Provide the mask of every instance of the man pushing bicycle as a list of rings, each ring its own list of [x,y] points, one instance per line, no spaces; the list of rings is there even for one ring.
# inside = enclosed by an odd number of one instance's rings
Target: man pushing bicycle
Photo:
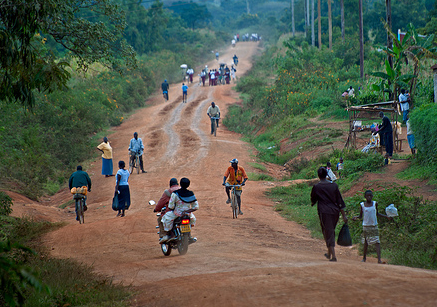
[[[241,210],[241,202],[242,186],[244,186],[246,181],[247,181],[248,177],[243,167],[238,166],[238,160],[235,158],[230,161],[231,166],[227,168],[226,172],[225,172],[222,185],[226,186],[226,193],[228,198],[226,202],[227,204],[231,203],[230,193],[231,187],[226,185],[241,185],[235,188],[239,211],[238,215],[243,215],[243,212]]]

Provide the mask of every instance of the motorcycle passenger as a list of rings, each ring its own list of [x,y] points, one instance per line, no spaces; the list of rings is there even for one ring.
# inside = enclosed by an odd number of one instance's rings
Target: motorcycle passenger
[[[239,185],[244,186],[246,181],[247,181],[248,177],[243,167],[238,166],[238,160],[235,158],[230,161],[231,166],[227,168],[226,172],[225,172],[222,185],[226,186],[226,193],[228,198],[226,202],[227,204],[231,204],[230,194],[230,190],[233,188],[225,185]],[[241,201],[242,187],[236,187],[236,194],[240,216],[244,214],[241,210]]]
[[[81,165],[77,165],[77,171],[73,173],[72,174],[69,179],[69,188],[70,190],[75,187],[76,188],[84,186],[87,186],[88,192],[91,192],[91,180],[87,172],[83,171]],[[86,197],[87,196],[83,195],[84,199],[84,211],[88,210],[87,209],[86,201]],[[77,208],[75,208],[75,211],[77,211]],[[78,220],[78,217],[76,217],[76,220]]]
[[[176,218],[184,215],[184,212],[189,211],[190,221],[191,227],[195,227],[196,219],[192,212],[198,210],[199,205],[195,196],[193,192],[188,190],[190,184],[190,180],[184,177],[180,181],[180,188],[172,193],[169,201],[168,208],[171,210],[165,214],[162,219],[163,226],[165,231],[168,232],[173,228],[173,223]],[[173,234],[167,234],[159,241],[162,243],[166,242],[170,239]]]
[[[161,212],[164,207],[166,207],[165,212],[164,212],[157,218],[160,231],[159,233],[160,239],[164,236],[168,234],[167,233],[164,229],[162,222],[162,218],[167,212],[172,210],[168,208],[168,204],[172,193],[177,190],[181,188],[180,187],[176,178],[170,178],[170,184],[169,182],[170,188],[165,190],[164,191],[161,197],[156,205],[154,209],[154,212]]]
[[[135,154],[135,155],[131,155],[131,159],[134,159],[136,154],[137,155],[139,155],[140,166],[142,173],[148,173],[144,170],[143,163],[143,159],[142,157],[144,149],[144,146],[141,138],[138,138],[138,134],[136,131],[134,134],[134,138],[132,138],[130,142],[129,149],[128,149],[130,152]]]
[[[163,96],[166,91],[167,93],[167,100],[168,98],[169,83],[168,85],[166,78],[163,83],[161,85],[163,93]]]
[[[218,129],[219,125],[219,119],[213,119],[212,117],[216,117],[220,118],[220,110],[218,106],[214,104],[216,103],[215,102],[211,102],[211,106],[209,107],[207,111],[207,115],[210,117],[211,123],[211,134],[213,134],[214,133],[213,128],[213,121],[215,120],[216,122],[216,126]]]

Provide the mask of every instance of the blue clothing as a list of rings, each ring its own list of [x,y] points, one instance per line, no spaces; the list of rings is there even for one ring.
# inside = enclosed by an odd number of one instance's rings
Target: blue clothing
[[[120,169],[117,171],[116,180],[116,184],[118,181],[118,175],[120,175],[121,176],[119,184],[119,186],[122,185],[129,185],[128,183],[128,179],[130,175],[129,171],[125,169]]]
[[[163,93],[164,91],[168,91],[169,87],[169,84],[167,82],[163,82],[161,86],[162,88]]]
[[[102,175],[113,175],[113,163],[112,159],[106,159],[102,157]]]
[[[415,147],[415,139],[414,134],[409,134],[411,135],[407,135],[407,138],[410,149],[414,149]]]
[[[119,185],[118,204],[118,210],[128,210],[130,206],[131,202],[130,197],[130,193],[129,186],[127,185]]]
[[[187,85],[183,85],[182,88],[183,93],[187,93],[188,87]]]
[[[139,154],[140,156],[143,154],[144,146],[141,138],[136,139],[134,138],[130,140],[129,151],[132,151]]]

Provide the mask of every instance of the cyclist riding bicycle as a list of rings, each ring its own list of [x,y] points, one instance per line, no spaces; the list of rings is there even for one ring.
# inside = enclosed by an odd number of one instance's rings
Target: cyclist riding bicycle
[[[163,95],[167,94],[166,97],[167,95],[167,99],[168,101],[168,97],[169,83],[168,85],[166,78],[163,83],[161,85],[163,93]]]
[[[241,185],[240,187],[236,187],[235,189],[238,205],[240,215],[243,215],[243,212],[241,210],[241,202],[242,186],[244,186],[246,181],[247,181],[248,177],[243,167],[238,166],[238,160],[233,158],[230,162],[231,166],[227,168],[226,172],[225,172],[222,185],[226,187],[226,193],[228,198],[226,202],[227,204],[231,204],[230,191],[232,187],[227,186],[225,185]]]
[[[211,134],[215,133],[214,132],[214,121],[216,121],[216,127],[218,128],[219,126],[220,110],[218,106],[214,104],[216,103],[215,102],[211,102],[211,106],[208,108],[207,113],[211,120]]]
[[[83,187],[83,186],[87,186],[88,193],[89,192],[91,192],[91,180],[87,172],[83,171],[81,165],[77,165],[77,171],[73,173],[72,174],[69,179],[69,189]],[[86,200],[86,195],[83,195],[84,201],[84,211],[88,210],[87,209]],[[77,211],[77,208],[75,208],[75,211]],[[76,219],[78,220],[78,218],[76,215]]]

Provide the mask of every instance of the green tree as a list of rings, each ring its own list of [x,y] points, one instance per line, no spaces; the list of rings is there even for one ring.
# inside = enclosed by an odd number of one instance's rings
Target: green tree
[[[125,65],[133,68],[136,64],[135,53],[132,47],[121,37],[126,25],[124,15],[119,6],[108,0],[5,0],[0,2],[0,99],[6,99],[10,101],[19,101],[24,104],[32,106],[35,100],[33,90],[52,92],[56,89],[64,89],[70,76],[67,70],[69,65],[67,61],[61,61],[55,55],[45,44],[48,39],[63,47],[73,57],[77,60],[78,69],[86,71],[90,64],[99,62],[122,73]]]

